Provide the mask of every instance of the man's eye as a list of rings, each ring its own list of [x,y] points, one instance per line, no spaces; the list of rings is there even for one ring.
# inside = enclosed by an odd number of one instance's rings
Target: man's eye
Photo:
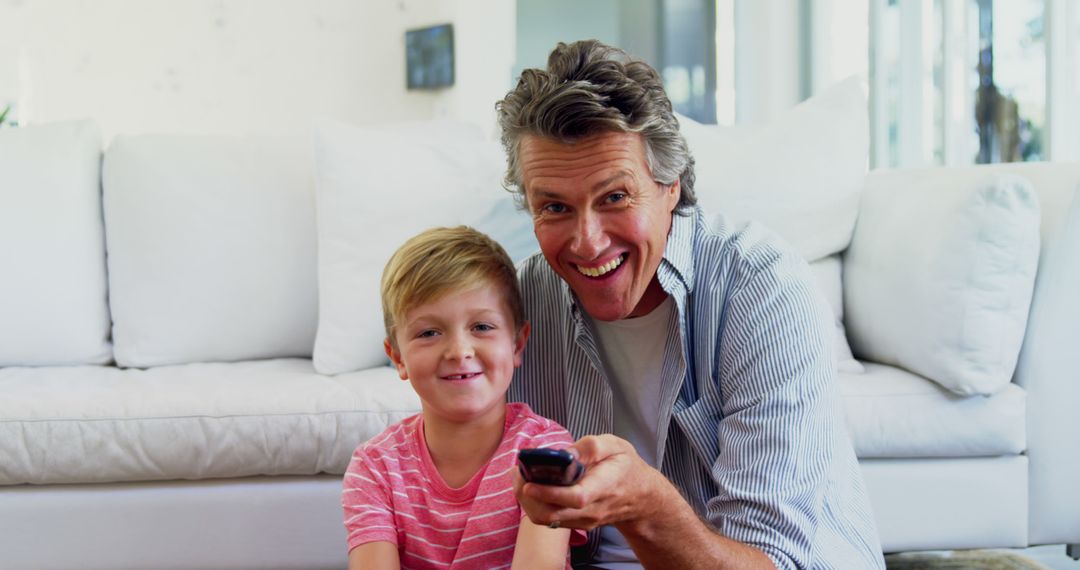
[[[545,213],[554,214],[558,214],[565,213],[567,209],[565,205],[557,203],[553,203],[545,205],[542,209]]]
[[[627,194],[623,192],[614,192],[606,195],[606,201],[609,203],[616,203],[626,200]]]

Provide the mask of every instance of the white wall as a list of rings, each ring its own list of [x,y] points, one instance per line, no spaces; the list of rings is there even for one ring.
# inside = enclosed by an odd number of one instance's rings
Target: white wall
[[[514,53],[514,2],[497,0],[0,0],[0,105],[16,100],[18,117],[25,125],[87,116],[96,120],[106,135],[141,132],[294,134],[306,132],[316,118],[328,117],[360,124],[450,116],[493,128],[494,104],[510,88]],[[405,89],[404,30],[446,22],[455,23],[456,86],[439,92],[409,92]]]

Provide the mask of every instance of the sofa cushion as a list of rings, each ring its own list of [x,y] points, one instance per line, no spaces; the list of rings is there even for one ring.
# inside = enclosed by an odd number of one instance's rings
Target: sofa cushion
[[[993,456],[1018,454],[1026,449],[1026,392],[1013,383],[991,396],[960,396],[927,379],[895,367],[865,362],[866,371],[862,374],[839,373],[839,384],[848,427],[858,458],[917,458]]]
[[[313,359],[319,373],[334,374],[380,365],[387,362],[382,343],[385,336],[379,291],[382,270],[393,252],[410,237],[429,227],[468,224],[488,213],[495,202],[507,196],[500,183],[506,163],[501,147],[470,127],[447,121],[368,128],[361,128],[340,124],[325,124],[317,130],[315,147],[317,180],[319,321]]]
[[[213,363],[124,370],[111,367],[0,368],[0,464],[0,484],[36,483],[40,484],[179,479],[199,479],[263,475],[343,473],[355,446],[419,409],[419,401],[407,382],[400,381],[394,369],[384,367],[333,377],[316,375],[309,359],[284,359],[235,363]]]
[[[769,124],[732,127],[703,125],[685,117],[679,117],[681,130],[695,159],[695,191],[700,205],[708,211],[722,213],[727,219],[738,223],[752,219],[764,223],[786,240],[810,262],[818,282],[833,308],[838,365],[842,370],[858,372],[861,366],[852,358],[844,330],[840,289],[840,262],[830,257],[848,247],[858,210],[858,202],[866,171],[869,140],[866,100],[861,82],[852,79],[840,83],[785,113]]]
[[[95,364],[111,361],[106,283],[104,231],[102,222],[100,181],[101,139],[98,129],[89,121],[0,129],[0,309],[0,367]]]
[[[896,365],[926,377],[959,394],[991,394],[1010,384],[1024,336],[1038,261],[1040,213],[1036,194],[1027,179],[976,169],[930,169],[919,171],[879,171],[868,176],[854,237],[844,259],[844,290],[846,325],[855,355],[861,359]]]
[[[861,81],[853,78],[840,83],[786,112],[769,124],[733,127],[705,126],[680,116],[681,130],[695,159],[695,189],[700,205],[707,211],[718,213],[733,221],[758,220],[790,242],[809,262],[842,251],[849,243],[857,215],[859,198],[867,168],[869,126],[866,99]]]
[[[120,366],[143,367],[207,361],[230,361],[311,355],[317,321],[316,257],[313,183],[309,141],[242,137],[174,136],[118,136],[106,154],[104,166],[104,195],[110,291],[116,359]]]

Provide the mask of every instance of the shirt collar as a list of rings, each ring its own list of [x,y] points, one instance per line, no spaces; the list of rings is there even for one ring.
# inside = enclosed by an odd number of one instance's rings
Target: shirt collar
[[[660,268],[658,270],[662,278],[665,271],[672,271],[677,278],[682,281],[687,293],[692,292],[694,281],[693,240],[695,229],[703,215],[700,208],[694,207],[681,214],[673,214],[671,227]],[[664,286],[669,294],[674,293],[669,288]],[[661,278],[661,285],[666,280]]]

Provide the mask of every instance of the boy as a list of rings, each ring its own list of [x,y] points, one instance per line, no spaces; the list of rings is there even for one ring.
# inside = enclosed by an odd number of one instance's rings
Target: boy
[[[564,428],[535,414],[525,404],[506,404],[505,395],[515,367],[519,366],[530,328],[524,320],[514,266],[501,246],[480,232],[463,226],[428,230],[407,241],[391,258],[383,273],[381,289],[386,335],[384,347],[402,380],[409,380],[422,401],[422,412],[397,424],[357,448],[344,479],[343,502],[349,549],[349,568],[449,567],[454,568],[568,568],[569,530],[538,526],[525,517],[513,494],[513,473],[518,449],[542,447],[564,448],[574,442]],[[576,530],[575,540],[584,540],[584,534]]]

